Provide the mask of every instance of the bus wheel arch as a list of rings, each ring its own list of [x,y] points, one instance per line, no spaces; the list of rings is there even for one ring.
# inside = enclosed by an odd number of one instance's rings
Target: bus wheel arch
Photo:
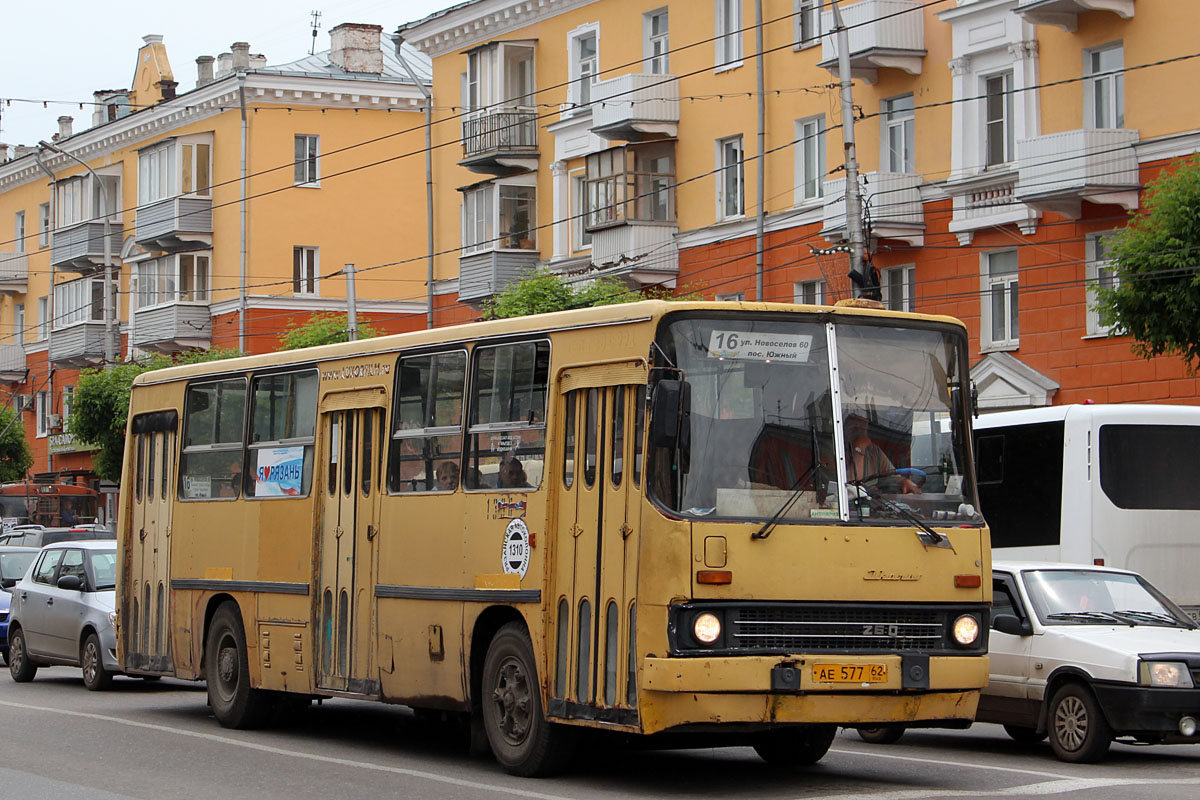
[[[248,644],[240,608],[234,600],[226,600],[215,609],[206,630],[204,670],[209,703],[218,722],[226,728],[247,729],[262,726],[274,707],[269,692],[252,687]]]
[[[481,694],[484,663],[492,641],[501,628],[510,623],[518,623],[525,625],[524,619],[517,610],[509,606],[493,606],[484,610],[475,620],[471,633],[469,660],[469,702],[472,716],[478,716],[482,711]]]

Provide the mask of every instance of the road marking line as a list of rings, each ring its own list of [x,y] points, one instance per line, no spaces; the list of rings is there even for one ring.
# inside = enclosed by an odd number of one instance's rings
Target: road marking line
[[[529,791],[526,784],[519,788],[510,788],[470,780],[458,779],[414,769],[395,767],[296,751],[250,742],[242,741],[215,734],[204,733],[155,724],[135,721],[112,716],[4,701],[0,701],[0,705],[35,712],[51,713],[112,723],[149,730],[169,733],[258,751],[283,756],[409,776],[455,786],[540,800],[573,800],[567,797]]]
[[[1008,772],[1040,777],[1046,777],[1061,780],[1074,779],[1073,775],[1047,771],[962,762],[956,761],[925,758],[886,753],[880,753],[861,750],[843,749],[839,748],[829,752],[858,756],[916,762],[923,764],[928,764],[969,769]]]
[[[1195,778],[1161,779],[1084,778],[1067,779],[988,790],[971,790],[971,797],[1014,797],[1045,796],[1075,792],[1091,789],[1125,786],[1160,785],[1195,785]],[[963,790],[933,790],[910,789],[866,794],[855,793],[866,800],[928,800],[932,798],[962,798]]]

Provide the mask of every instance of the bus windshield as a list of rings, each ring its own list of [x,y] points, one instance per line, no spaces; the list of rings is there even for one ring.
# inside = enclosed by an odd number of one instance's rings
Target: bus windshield
[[[651,451],[651,493],[662,506],[687,518],[767,521],[780,512],[784,522],[850,520],[867,524],[910,523],[913,515],[928,521],[958,520],[979,523],[969,471],[961,392],[965,370],[961,335],[943,328],[869,324],[840,319],[831,328],[814,318],[701,317],[684,315],[669,318],[657,340],[663,358],[681,370],[690,388],[690,415],[678,449],[661,448]],[[829,341],[835,342],[839,391],[833,391]],[[845,483],[845,492],[839,491],[839,475]]]

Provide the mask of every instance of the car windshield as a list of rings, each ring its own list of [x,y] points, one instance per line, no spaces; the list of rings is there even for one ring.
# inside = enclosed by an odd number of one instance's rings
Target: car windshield
[[[8,553],[0,553],[0,579],[18,579],[23,576],[29,566],[37,556],[37,550],[32,552]]]
[[[92,575],[95,582],[96,591],[110,590],[115,588],[116,565],[116,550],[107,551],[93,550],[88,552],[88,556]]]
[[[1029,570],[1024,575],[1024,582],[1035,611],[1044,625],[1073,625],[1088,624],[1159,625],[1175,627],[1192,627],[1175,606],[1153,586],[1138,575],[1085,570]]]

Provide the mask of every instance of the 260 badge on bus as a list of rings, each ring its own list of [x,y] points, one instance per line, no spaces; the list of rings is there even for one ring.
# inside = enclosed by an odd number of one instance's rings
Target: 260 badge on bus
[[[888,666],[883,664],[813,664],[813,682],[824,683],[879,683],[886,682],[888,677]]]

